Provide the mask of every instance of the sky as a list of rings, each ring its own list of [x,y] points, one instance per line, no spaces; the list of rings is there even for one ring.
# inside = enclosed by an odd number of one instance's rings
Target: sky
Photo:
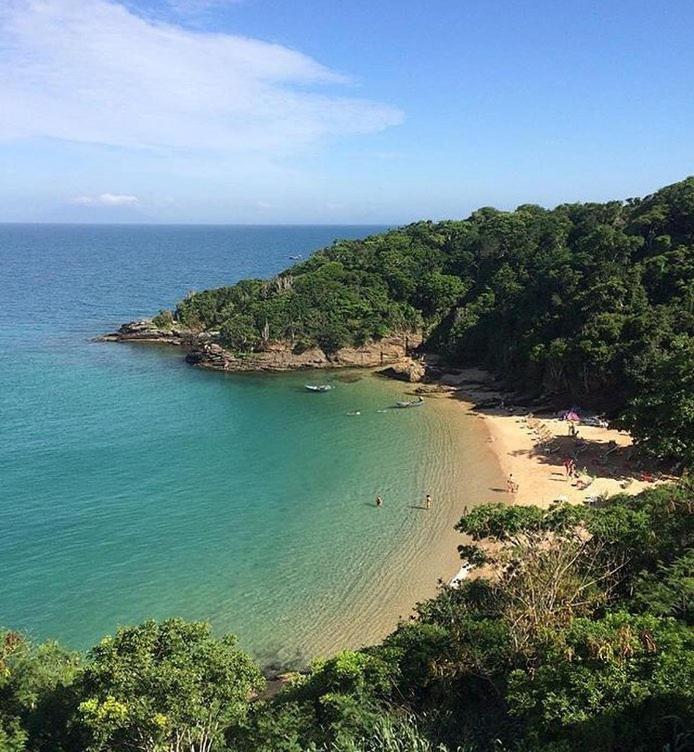
[[[482,205],[510,209],[524,202],[551,206],[568,201],[596,201],[644,195],[694,173],[694,4],[689,0],[573,0],[183,0],[0,0],[0,221],[243,223],[399,224],[423,218],[461,218]]]

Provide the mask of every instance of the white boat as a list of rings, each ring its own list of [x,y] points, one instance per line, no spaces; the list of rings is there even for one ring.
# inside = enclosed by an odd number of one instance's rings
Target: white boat
[[[326,392],[332,390],[333,386],[326,384],[316,385],[312,385],[306,384],[304,389],[314,392]]]
[[[396,402],[395,405],[398,408],[408,408],[421,406],[425,403],[421,395],[417,400],[401,401]]]

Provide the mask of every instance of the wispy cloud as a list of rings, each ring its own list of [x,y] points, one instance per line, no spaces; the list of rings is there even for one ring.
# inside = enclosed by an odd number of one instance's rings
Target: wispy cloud
[[[133,195],[121,194],[104,193],[94,196],[81,196],[73,197],[69,203],[87,206],[103,206],[108,207],[133,206],[139,203],[139,198]]]
[[[388,105],[333,93],[335,87],[348,83],[348,79],[307,56],[283,46],[234,35],[196,31],[141,17],[119,3],[106,0],[1,0],[0,15],[0,140],[40,137],[134,148],[164,148],[216,150],[231,154],[283,155],[332,137],[375,132],[401,122],[402,112]]]
[[[168,5],[174,10],[181,13],[194,13],[206,11],[227,6],[237,5],[245,1],[243,0],[166,0]]]

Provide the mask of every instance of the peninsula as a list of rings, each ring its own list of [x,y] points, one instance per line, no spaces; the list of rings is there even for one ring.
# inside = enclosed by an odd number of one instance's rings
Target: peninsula
[[[436,380],[443,365],[487,368],[521,405],[580,406],[603,413],[617,427],[629,431],[641,452],[680,471],[694,463],[694,176],[644,197],[601,203],[564,204],[550,210],[528,203],[509,213],[485,206],[463,221],[419,222],[360,240],[337,241],[269,280],[243,280],[231,286],[189,294],[173,311],[162,311],[151,319],[124,325],[105,340],[171,343],[185,348],[190,364],[229,371],[343,367],[392,367],[394,374],[409,381]]]

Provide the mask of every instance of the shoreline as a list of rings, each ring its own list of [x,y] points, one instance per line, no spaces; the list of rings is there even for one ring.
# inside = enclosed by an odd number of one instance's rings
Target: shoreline
[[[424,394],[429,409],[438,413],[439,431],[446,439],[438,442],[428,435],[426,451],[436,456],[431,465],[436,474],[438,487],[434,494],[434,513],[429,518],[397,522],[398,529],[408,525],[408,533],[357,593],[353,591],[349,608],[325,616],[325,622],[306,643],[307,654],[314,656],[331,654],[342,648],[363,646],[385,637],[402,621],[411,618],[417,603],[434,596],[441,583],[456,585],[470,575],[470,567],[460,560],[456,546],[465,540],[454,528],[466,508],[486,503],[533,504],[546,508],[554,501],[577,503],[620,492],[637,493],[653,484],[630,473],[626,459],[632,441],[626,433],[607,428],[580,426],[579,432],[586,446],[577,463],[580,477],[567,479],[562,460],[577,449],[568,432],[568,423],[549,416],[528,418],[526,409],[482,408],[475,405],[503,398],[489,374],[479,369],[464,369],[442,374],[431,383],[406,383],[408,373],[400,383],[384,372],[383,351],[379,349],[380,368],[375,368],[369,352],[366,366],[349,358],[342,364],[320,362],[319,369],[359,370],[370,378],[390,378],[396,388]],[[255,373],[305,370],[284,364],[282,368],[251,368]],[[543,451],[537,430],[541,428],[545,442],[557,444],[552,452]],[[506,480],[511,475],[519,490],[511,495],[506,491]],[[164,343],[138,336],[126,340],[149,344]],[[248,370],[224,367],[211,370],[242,373]],[[394,361],[402,363],[402,353],[393,351]]]
[[[546,508],[555,503],[589,504],[617,494],[635,495],[662,482],[657,476],[640,472],[630,465],[629,457],[633,442],[628,432],[606,427],[580,425],[578,442],[570,436],[567,422],[551,416],[536,417],[528,410],[505,408],[476,408],[477,403],[496,398],[503,399],[503,393],[494,389],[492,376],[480,368],[460,369],[456,377],[445,373],[437,384],[449,386],[447,391],[430,391],[430,397],[448,402],[459,414],[476,418],[486,434],[486,443],[498,464],[504,482],[492,490],[494,498],[488,500],[514,505],[533,505]],[[449,586],[456,587],[470,576],[480,576],[468,563],[461,563],[455,575],[440,576]],[[577,455],[577,477],[567,477],[563,460]],[[506,482],[511,476],[518,488],[512,495],[506,489]]]
[[[418,603],[435,596],[441,584],[456,578],[465,567],[456,549],[465,539],[453,526],[460,520],[465,508],[491,502],[503,478],[502,467],[487,440],[488,430],[446,395],[433,394],[427,397],[424,409],[429,412],[435,429],[424,437],[422,449],[428,459],[422,489],[431,491],[433,498],[432,510],[425,511],[415,490],[403,516],[396,508],[393,534],[400,538],[396,546],[384,556],[380,565],[338,614],[327,615],[326,622],[313,634],[306,652],[313,657],[332,655],[338,650],[363,647],[383,639],[401,623],[409,621]],[[412,385],[392,381],[392,389],[412,393]],[[383,512],[388,514],[393,507],[386,497]],[[372,369],[368,378],[384,378]]]
[[[473,415],[486,427],[488,442],[498,461],[504,475],[504,487],[497,495],[496,501],[547,508],[554,502],[588,503],[620,493],[636,494],[660,482],[656,475],[639,471],[631,462],[632,439],[627,432],[607,427],[578,425],[578,440],[569,435],[569,423],[545,412],[534,415],[528,408],[476,408],[476,404],[494,398],[503,398],[503,394],[490,386],[491,376],[480,369],[463,369],[454,380],[460,384],[445,395],[468,414]],[[577,476],[567,477],[564,461],[575,458]],[[506,481],[510,476],[517,486],[516,492],[511,494],[506,491]],[[465,382],[477,382],[474,387]]]

